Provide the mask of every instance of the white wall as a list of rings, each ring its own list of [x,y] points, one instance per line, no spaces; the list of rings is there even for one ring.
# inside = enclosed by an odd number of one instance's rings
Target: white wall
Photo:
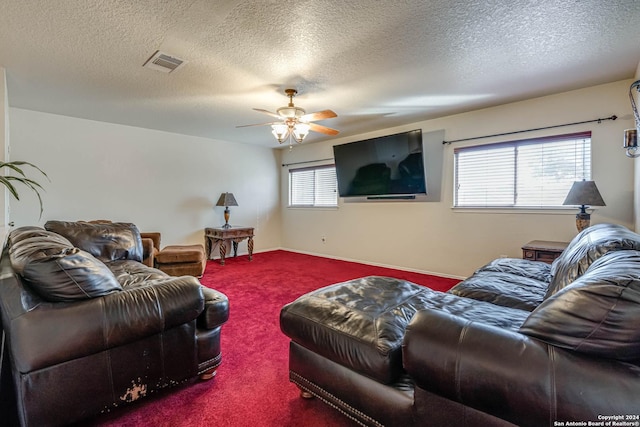
[[[4,68],[0,66],[0,161],[5,161],[8,159],[9,139],[9,116],[8,95],[6,81],[6,72]],[[0,194],[0,227],[5,227],[8,223],[9,192],[3,185]],[[4,174],[8,171],[2,170],[0,174]],[[2,235],[0,238],[3,241]]]
[[[288,168],[282,168],[280,181],[282,194],[282,246],[298,251],[461,277],[467,276],[484,263],[502,255],[521,257],[521,246],[531,240],[568,241],[576,235],[575,210],[535,212],[466,211],[453,209],[453,147],[591,130],[592,134],[592,175],[607,205],[592,213],[592,223],[611,222],[633,227],[633,161],[625,156],[621,146],[622,131],[632,125],[629,114],[631,110],[627,95],[631,79],[608,84],[427,121],[348,138],[338,138],[322,143],[296,146],[291,152],[283,151],[283,164],[332,157],[332,145],[418,128],[426,132],[444,130],[446,140],[452,140],[589,120],[617,115],[619,120],[571,126],[501,138],[489,138],[445,146],[443,155],[442,196],[439,202],[381,202],[347,203],[341,200],[337,209],[287,209]]]
[[[15,108],[10,108],[12,159],[32,162],[44,170],[52,182],[40,180],[45,188],[43,195],[44,213],[41,220],[36,196],[26,191],[20,201],[12,204],[11,219],[16,225],[41,224],[50,219],[73,220],[107,219],[135,223],[143,231],[161,231],[162,245],[175,244],[203,243],[203,228],[224,225],[223,207],[213,207],[221,193],[226,191],[234,193],[239,205],[231,208],[231,224],[256,227],[255,252],[280,247],[279,194],[279,151],[245,144],[232,143],[44,113]],[[239,246],[239,252],[246,252],[246,241]]]

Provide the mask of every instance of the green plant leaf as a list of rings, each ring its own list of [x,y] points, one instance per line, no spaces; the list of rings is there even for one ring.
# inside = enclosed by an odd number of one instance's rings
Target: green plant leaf
[[[13,186],[8,178],[3,176],[0,176],[0,183],[4,185],[5,185],[13,196],[19,201],[19,197],[17,192],[14,186]]]
[[[12,161],[10,162],[0,162],[0,169],[7,168],[18,174],[20,176],[8,175],[0,175],[0,184],[4,185],[15,198],[20,201],[19,195],[15,187],[12,182],[18,182],[30,188],[36,195],[38,199],[40,208],[40,218],[42,217],[43,209],[43,202],[41,196],[40,191],[45,189],[36,181],[27,177],[22,167],[25,165],[34,168],[42,174],[49,182],[50,180],[46,173],[34,164],[24,161]]]

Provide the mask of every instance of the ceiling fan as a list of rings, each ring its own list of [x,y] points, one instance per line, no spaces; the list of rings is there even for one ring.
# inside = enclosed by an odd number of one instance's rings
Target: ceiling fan
[[[275,113],[262,109],[254,108],[253,110],[263,113],[278,119],[279,121],[264,123],[237,126],[237,127],[262,126],[270,125],[272,129],[272,133],[279,143],[283,143],[288,137],[291,146],[291,139],[295,140],[297,143],[301,143],[310,131],[317,132],[333,136],[339,134],[338,130],[317,124],[311,122],[337,117],[337,114],[331,110],[324,110],[312,113],[306,114],[305,110],[294,105],[293,98],[298,92],[294,89],[286,89],[285,94],[289,97],[289,101],[288,105],[277,109]]]

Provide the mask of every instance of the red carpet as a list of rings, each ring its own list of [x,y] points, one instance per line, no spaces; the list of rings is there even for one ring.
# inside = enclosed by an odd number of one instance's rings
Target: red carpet
[[[209,261],[202,282],[206,286],[219,290],[228,296],[230,303],[230,320],[222,327],[222,348],[223,360],[215,378],[211,381],[189,384],[151,396],[126,408],[118,408],[109,414],[98,418],[93,425],[108,426],[321,426],[353,426],[349,420],[316,399],[306,400],[300,398],[298,389],[288,381],[288,339],[279,330],[279,313],[282,306],[309,291],[335,283],[370,275],[390,276],[403,279],[438,290],[448,290],[457,280],[311,256],[284,251],[274,251],[255,254],[253,261],[249,262],[247,256],[227,259],[226,266],[220,266],[217,261]]]

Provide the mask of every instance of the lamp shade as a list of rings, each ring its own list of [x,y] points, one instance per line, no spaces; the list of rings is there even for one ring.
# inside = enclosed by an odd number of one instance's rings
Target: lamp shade
[[[594,181],[575,181],[570,190],[563,203],[563,205],[571,205],[606,206],[606,205]]]
[[[284,140],[289,134],[289,128],[287,124],[281,123],[277,123],[279,124],[274,124],[270,127],[272,127],[272,134],[275,136],[279,143],[282,143]]]
[[[301,143],[307,135],[308,134],[310,129],[310,125],[306,123],[298,123],[294,126],[293,130],[294,140],[295,138],[296,142]]]
[[[233,194],[232,193],[224,192],[226,193],[222,193],[218,200],[216,204],[216,206],[226,206],[224,207],[233,206],[238,206],[238,204]]]

